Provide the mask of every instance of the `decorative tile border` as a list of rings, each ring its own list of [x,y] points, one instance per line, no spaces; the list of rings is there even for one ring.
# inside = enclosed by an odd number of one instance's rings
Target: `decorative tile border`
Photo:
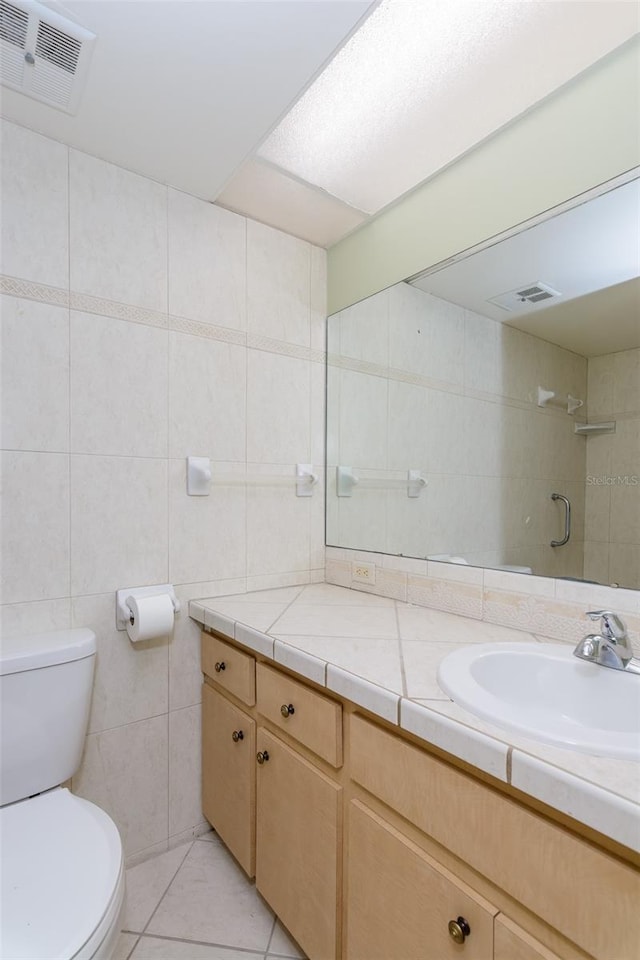
[[[90,295],[71,292],[69,300],[71,309],[79,311],[160,328],[168,328],[168,318],[167,314],[146,309],[142,307],[101,298]]]
[[[408,575],[407,598],[408,602],[475,619],[482,619],[483,608],[482,587],[472,584],[419,576]]]
[[[58,306],[69,306],[69,294],[67,290],[43,284],[36,283],[5,275],[0,275],[0,293],[11,296],[47,303]]]
[[[307,360],[312,360],[318,362],[324,362],[326,357],[324,351],[313,349],[309,347],[277,340],[256,334],[247,333],[247,346],[256,349],[298,359]]]
[[[178,332],[205,339],[209,339],[246,346],[247,336],[244,331],[216,326],[182,317],[169,315],[169,326],[171,331]]]
[[[78,311],[170,330],[201,338],[236,344],[262,351],[303,360],[324,363],[327,357],[323,350],[247,333],[242,330],[220,326],[151,310],[135,305],[110,300],[5,275],[0,275],[0,294],[65,307]]]
[[[536,634],[541,640],[574,644],[588,633],[593,625],[584,617],[588,609],[611,609],[621,614],[627,625],[636,656],[640,656],[640,592],[586,583],[551,579],[475,567],[463,567],[327,546],[326,552],[325,580],[329,583],[419,605]],[[370,563],[375,566],[375,584],[364,586],[351,578],[354,561]]]

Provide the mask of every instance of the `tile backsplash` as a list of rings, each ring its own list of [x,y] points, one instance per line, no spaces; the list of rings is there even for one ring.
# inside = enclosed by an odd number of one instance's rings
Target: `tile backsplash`
[[[593,630],[594,624],[584,616],[587,610],[606,609],[619,613],[627,624],[636,656],[640,656],[640,592],[570,580],[554,579],[476,567],[407,558],[335,547],[326,547],[326,582],[452,613],[533,633],[552,642],[574,643]],[[375,568],[371,585],[361,583],[353,578],[354,566],[365,562]]]
[[[4,121],[2,125],[2,250],[0,286],[2,312],[3,630],[12,636],[81,624],[93,628],[98,638],[97,667],[87,747],[72,788],[107,809],[119,826],[129,858],[162,849],[201,828],[199,715],[200,707],[199,629],[186,613],[188,599],[321,580],[324,576],[324,512],[322,480],[311,498],[295,498],[295,463],[314,463],[322,477],[324,429],[325,254],[324,250]],[[183,604],[172,638],[132,646],[115,627],[116,588],[172,581]],[[213,485],[210,497],[186,497],[186,456],[207,456],[212,459]]]

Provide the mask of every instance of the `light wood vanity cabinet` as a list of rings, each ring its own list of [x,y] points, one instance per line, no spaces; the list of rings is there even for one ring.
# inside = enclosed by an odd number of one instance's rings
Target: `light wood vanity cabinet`
[[[254,871],[258,889],[311,960],[562,960],[637,960],[640,956],[640,874],[635,866],[536,812],[502,790],[437,757],[398,732],[360,715],[350,703],[343,704],[269,663],[262,662],[220,638],[203,633],[203,747],[203,803],[205,815],[251,877]],[[343,753],[343,719],[347,735]]]
[[[500,914],[495,918],[494,933],[494,949],[493,960],[562,960],[558,955],[547,948],[519,927],[508,918]]]
[[[256,841],[257,851],[256,884],[261,893],[311,958],[332,958],[340,955],[339,925],[342,858],[342,789],[326,765],[336,770],[342,766],[342,709],[340,704],[269,665],[258,662],[256,674],[257,710],[260,722],[266,721],[290,739],[287,743],[277,733],[260,726],[258,730],[257,821]]]
[[[349,814],[349,851],[347,873],[345,953],[347,960],[451,960],[460,956],[463,943],[465,960],[491,960],[493,953],[493,918],[499,911],[452,875],[396,829],[357,800],[351,800]],[[461,941],[454,940],[448,929],[450,920],[457,925],[454,929]]]
[[[259,728],[257,742],[264,761],[259,767],[257,781],[257,849],[256,882],[258,889],[311,958],[332,958],[338,955],[338,920],[341,856],[342,790],[337,784],[280,739],[263,728]]]
[[[255,876],[258,890],[312,960],[332,960],[340,955],[342,852],[342,788],[331,773],[342,765],[342,706],[332,699],[246,653],[218,637],[202,633],[203,702],[202,709],[202,797],[204,814],[249,876]]]
[[[231,694],[248,706],[254,705],[256,701],[255,668],[255,658],[215,636],[203,632],[201,636],[201,664],[203,673],[212,679],[226,692]]]
[[[205,682],[202,691],[202,746],[203,754],[202,783],[202,797],[203,813],[249,876],[255,876],[255,837],[256,723],[249,715]]]

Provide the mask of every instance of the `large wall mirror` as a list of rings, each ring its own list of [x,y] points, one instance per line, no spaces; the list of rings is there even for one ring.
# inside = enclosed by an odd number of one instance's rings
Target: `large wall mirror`
[[[328,318],[327,541],[330,545],[640,588],[640,179],[609,184],[558,213],[381,292]]]

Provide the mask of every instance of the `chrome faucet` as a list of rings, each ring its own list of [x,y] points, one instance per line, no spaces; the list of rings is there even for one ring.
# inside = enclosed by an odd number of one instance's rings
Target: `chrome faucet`
[[[600,634],[590,634],[578,643],[573,653],[577,657],[610,668],[620,670],[628,669],[631,673],[640,673],[640,664],[633,662],[633,652],[624,622],[619,616],[610,611],[590,611],[586,614],[592,621],[601,620]]]

